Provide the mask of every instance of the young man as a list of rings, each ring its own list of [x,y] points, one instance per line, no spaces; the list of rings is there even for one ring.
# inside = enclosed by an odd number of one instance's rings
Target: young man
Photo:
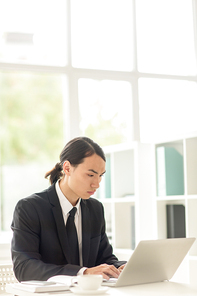
[[[106,280],[110,277],[118,277],[121,271],[124,267],[125,262],[121,262],[113,255],[111,246],[106,235],[105,230],[104,210],[102,204],[97,200],[90,197],[99,188],[99,184],[105,171],[105,156],[100,146],[87,137],[79,137],[72,140],[65,146],[60,155],[60,162],[50,171],[45,176],[50,178],[51,186],[43,192],[33,194],[29,197],[20,200],[16,206],[11,227],[13,231],[12,248],[12,255],[14,270],[16,277],[19,281],[32,280],[46,280],[50,277],[58,275],[97,274],[101,274]],[[70,228],[72,216],[71,211],[75,207],[74,224]]]

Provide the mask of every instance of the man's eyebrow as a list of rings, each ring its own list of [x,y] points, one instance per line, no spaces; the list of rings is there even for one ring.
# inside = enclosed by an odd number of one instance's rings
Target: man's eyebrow
[[[98,174],[98,172],[94,171],[96,170],[90,169],[88,170],[96,174]],[[101,175],[105,174],[106,171],[104,171]]]

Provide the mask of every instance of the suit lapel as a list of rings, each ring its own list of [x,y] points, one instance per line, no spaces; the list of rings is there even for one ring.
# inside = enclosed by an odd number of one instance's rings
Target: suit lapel
[[[52,185],[49,189],[48,194],[50,203],[53,205],[52,209],[55,221],[57,228],[58,235],[64,256],[65,256],[68,263],[70,263],[70,258],[71,258],[70,254],[70,250],[67,237],[64,220],[63,217],[62,211],[57,194],[55,189],[55,185]]]
[[[82,221],[82,248],[83,262],[83,266],[88,266],[89,257],[90,245],[91,231],[90,220],[90,216],[89,209],[86,204],[86,201],[82,200],[81,199],[81,203]]]

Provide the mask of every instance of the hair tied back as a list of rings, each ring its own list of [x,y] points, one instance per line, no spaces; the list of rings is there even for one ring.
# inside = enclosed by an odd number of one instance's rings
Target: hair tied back
[[[60,172],[62,171],[62,166],[60,162],[59,162],[55,165],[55,169]]]

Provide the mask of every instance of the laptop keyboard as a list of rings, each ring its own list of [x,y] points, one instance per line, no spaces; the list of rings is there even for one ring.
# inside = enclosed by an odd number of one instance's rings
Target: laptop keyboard
[[[117,278],[110,278],[109,280],[103,279],[103,285],[114,284],[117,282]]]

